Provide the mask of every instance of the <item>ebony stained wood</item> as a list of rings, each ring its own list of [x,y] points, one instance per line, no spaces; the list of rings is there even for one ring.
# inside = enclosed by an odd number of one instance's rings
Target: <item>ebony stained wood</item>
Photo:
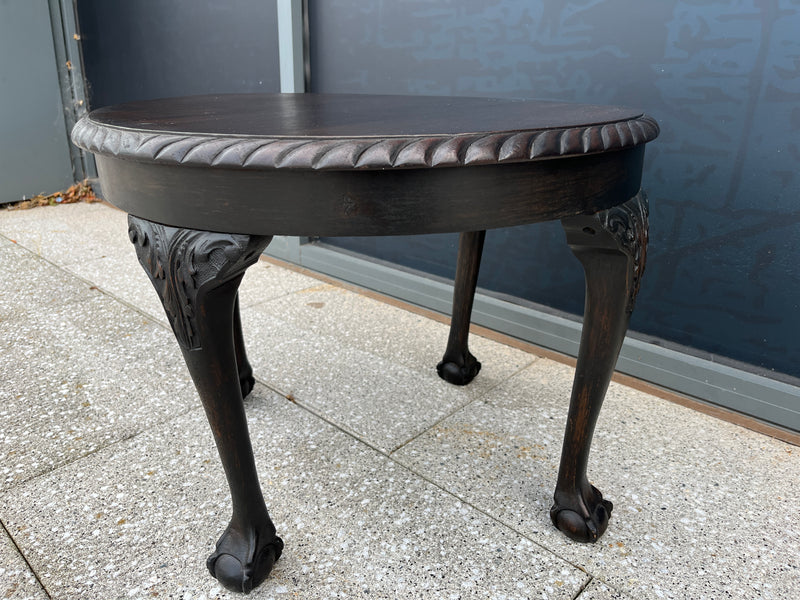
[[[471,353],[468,348],[468,335],[481,258],[486,232],[482,231],[461,233],[459,241],[458,260],[456,271],[450,331],[446,349],[443,358],[437,366],[437,371],[440,377],[455,385],[467,385],[480,372],[481,364]]]
[[[290,138],[294,139],[328,137],[338,138],[452,135],[470,133],[556,129],[626,121],[644,116],[641,111],[626,108],[524,100],[452,97],[330,94],[239,94],[235,95],[214,95],[143,101],[103,108],[92,112],[91,119],[96,123],[108,126],[157,132]]]
[[[446,380],[465,385],[479,372],[480,364],[468,349],[468,331],[485,229],[561,219],[571,248],[585,268],[587,288],[585,320],[551,519],[571,539],[594,542],[606,529],[612,506],[588,481],[587,464],[593,431],[628,323],[643,270],[647,239],[647,204],[639,193],[645,144],[656,137],[659,128],[651,118],[629,109],[528,101],[388,96],[249,95],[182,98],[136,103],[101,109],[80,120],[73,131],[74,142],[95,153],[105,198],[131,214],[130,233],[141,262],[161,298],[205,408],[231,490],[234,516],[208,561],[209,571],[231,590],[249,591],[267,575],[284,547],[268,515],[258,483],[242,401],[255,383],[243,343],[236,291],[243,272],[274,235],[386,235],[462,231],[450,336],[439,371]]]
[[[640,186],[644,146],[612,153],[517,164],[435,169],[410,169],[386,171],[237,171],[234,176],[231,171],[148,164],[102,156],[96,157],[105,197],[125,211],[150,221],[202,230],[263,235],[335,236],[342,235],[397,235],[469,231],[532,223],[606,209],[636,194]]]

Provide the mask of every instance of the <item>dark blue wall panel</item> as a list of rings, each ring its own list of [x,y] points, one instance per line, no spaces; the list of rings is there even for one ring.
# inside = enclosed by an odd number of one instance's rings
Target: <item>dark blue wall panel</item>
[[[639,106],[659,120],[663,135],[649,146],[644,183],[651,200],[651,242],[648,269],[631,328],[636,332],[778,373],[800,377],[800,41],[800,0],[310,0],[312,91],[511,96]],[[489,233],[480,286],[577,314],[582,311],[583,277],[557,225],[547,224]],[[429,240],[352,238],[326,241],[433,273],[452,276],[456,240],[451,236],[434,236]]]
[[[278,92],[279,87],[277,19],[276,0],[128,0],[120,1],[98,0],[77,0],[78,13],[85,72],[91,108],[128,101],[193,94],[236,92]]]

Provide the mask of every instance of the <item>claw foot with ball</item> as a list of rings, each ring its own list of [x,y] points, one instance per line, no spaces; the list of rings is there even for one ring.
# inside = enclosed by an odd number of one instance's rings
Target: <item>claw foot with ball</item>
[[[439,377],[452,384],[457,385],[465,385],[471,382],[480,371],[481,367],[481,363],[468,351],[464,353],[460,353],[456,355],[450,355],[446,354],[442,361],[436,366]]]
[[[235,592],[248,593],[266,579],[275,563],[281,555],[284,546],[281,538],[264,528],[258,529],[247,528],[243,531],[231,524],[217,542],[216,549],[208,558],[206,564],[211,574],[227,589]]]
[[[555,502],[550,511],[551,520],[556,527],[569,538],[575,541],[585,543],[597,541],[603,534],[607,528],[613,505],[610,501],[603,499],[601,492],[593,486],[586,484],[585,488],[587,492],[578,491],[571,494],[556,493]]]

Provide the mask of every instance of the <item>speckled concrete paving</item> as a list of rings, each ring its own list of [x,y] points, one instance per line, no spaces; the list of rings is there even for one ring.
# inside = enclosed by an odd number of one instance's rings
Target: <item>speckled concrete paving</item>
[[[439,380],[434,370],[448,333],[443,324],[264,261],[249,270],[241,289],[245,333],[258,384],[246,404],[264,493],[287,548],[269,580],[251,595],[256,598],[556,598],[589,600],[734,598],[797,599],[800,592],[800,449],[617,384],[612,384],[595,436],[589,476],[616,506],[608,532],[595,546],[566,541],[549,523],[549,514],[573,369],[477,336],[470,344],[485,366],[473,385],[458,389]],[[0,599],[231,598],[205,571],[204,560],[229,517],[229,496],[202,409],[155,295],[128,242],[125,215],[105,205],[78,205],[0,213]]]

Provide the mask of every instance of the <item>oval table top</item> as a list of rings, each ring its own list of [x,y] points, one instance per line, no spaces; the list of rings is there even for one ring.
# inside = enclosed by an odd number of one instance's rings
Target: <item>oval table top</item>
[[[640,111],[624,108],[525,100],[450,97],[311,94],[237,94],[197,96],[134,102],[95,110],[77,122],[71,136],[76,145],[96,154],[103,193],[110,202],[139,217],[169,225],[236,233],[304,235],[383,235],[475,230],[534,222],[601,210],[623,202],[638,193],[644,145],[659,135],[657,122]]]
[[[659,132],[656,122],[639,111],[625,108],[525,100],[420,96],[387,96],[320,94],[246,94],[197,96],[135,102],[95,110],[76,125],[72,136],[76,144],[92,152],[146,161],[232,168],[293,168],[334,169],[450,166],[533,160],[541,158],[595,153],[639,145],[654,139]]]

